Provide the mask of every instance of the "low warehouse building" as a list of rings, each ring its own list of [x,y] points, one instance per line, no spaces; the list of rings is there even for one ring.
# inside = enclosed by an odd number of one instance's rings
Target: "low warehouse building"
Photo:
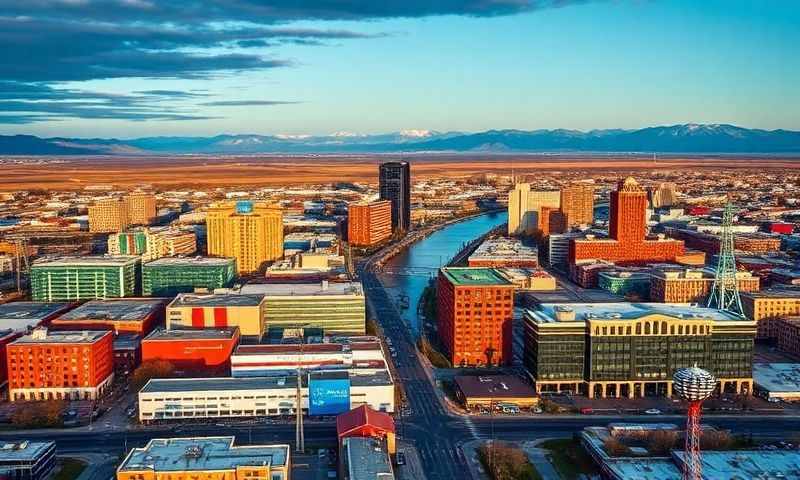
[[[754,390],[755,394],[771,401],[795,401],[800,400],[800,363],[754,363],[753,368]]]
[[[157,324],[163,322],[166,303],[165,299],[144,298],[146,299],[126,299],[92,300],[52,320],[51,325],[53,329],[62,330],[113,330],[115,334],[126,333],[145,335],[151,331]]]
[[[497,375],[495,376],[457,376],[455,380],[457,396],[467,409],[471,410],[482,407],[491,409],[500,405],[508,404],[515,405],[520,408],[530,408],[538,404],[539,399],[533,387],[527,384],[517,377],[508,375]]]
[[[170,362],[179,370],[187,373],[209,375],[228,375],[230,368],[230,358],[239,341],[239,329],[235,328],[170,330],[157,329],[141,341],[142,361],[163,360]]]

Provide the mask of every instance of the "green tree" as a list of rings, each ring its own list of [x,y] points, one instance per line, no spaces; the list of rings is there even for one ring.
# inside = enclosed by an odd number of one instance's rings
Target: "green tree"
[[[157,378],[168,378],[174,375],[175,368],[173,364],[164,360],[157,359],[155,360],[149,360],[144,362],[136,369],[131,377],[131,384],[135,391],[139,391],[150,379]]]

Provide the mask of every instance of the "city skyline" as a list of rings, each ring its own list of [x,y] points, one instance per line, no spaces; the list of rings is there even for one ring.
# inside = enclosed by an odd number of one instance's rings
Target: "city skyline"
[[[249,1],[214,9],[200,1],[158,5],[147,2],[43,2],[4,5],[0,43],[9,54],[0,64],[0,134],[26,133],[43,136],[120,137],[238,133],[301,135],[342,132],[368,134],[398,131],[477,131],[508,128],[522,129],[563,128],[584,130],[692,123],[729,123],[751,128],[800,130],[796,89],[800,71],[791,51],[799,36],[793,27],[799,15],[790,2],[772,2],[766,7],[747,1],[694,3],[681,0],[658,2],[522,2],[500,0],[488,2],[402,3],[322,5],[310,1],[299,7],[274,3],[268,8]],[[31,38],[30,31],[47,31]]]

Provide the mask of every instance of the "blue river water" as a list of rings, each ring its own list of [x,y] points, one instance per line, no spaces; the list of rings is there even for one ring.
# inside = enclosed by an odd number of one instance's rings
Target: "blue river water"
[[[381,279],[399,306],[403,307],[402,297],[408,299],[408,307],[402,309],[404,319],[414,332],[418,333],[420,329],[420,320],[417,316],[417,307],[420,296],[430,280],[436,277],[438,268],[444,265],[459,252],[464,244],[482,235],[497,226],[507,221],[507,212],[490,212],[444,227],[424,239],[413,244],[403,252],[392,258],[384,267]]]

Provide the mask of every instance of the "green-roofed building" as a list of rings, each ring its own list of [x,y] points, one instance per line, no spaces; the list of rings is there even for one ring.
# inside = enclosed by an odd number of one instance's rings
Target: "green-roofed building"
[[[236,276],[235,258],[209,257],[179,257],[171,258],[167,257],[155,260],[144,264],[142,268],[142,295],[147,296],[170,297],[182,293],[192,293],[198,291],[212,292],[216,289],[230,287]]]

